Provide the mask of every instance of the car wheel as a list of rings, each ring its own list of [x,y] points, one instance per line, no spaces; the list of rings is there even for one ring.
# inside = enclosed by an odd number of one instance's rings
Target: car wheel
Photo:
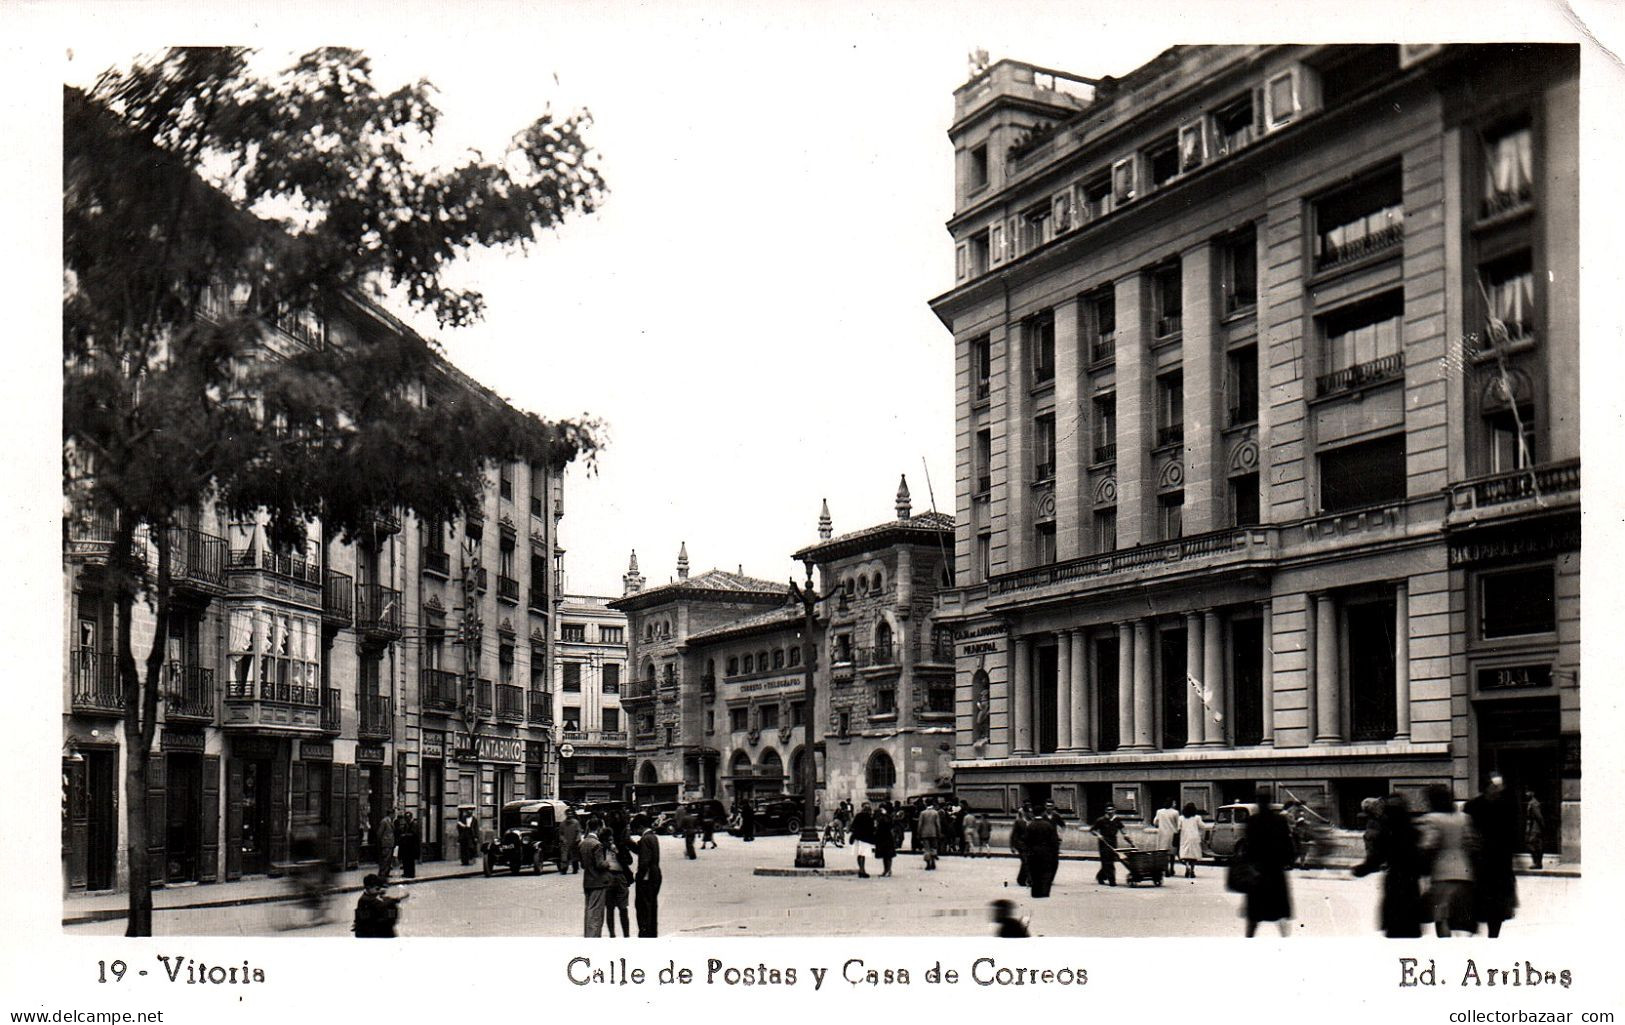
[[[535,874],[539,876],[543,874],[545,858],[542,851],[539,847],[535,852],[533,865]]]
[[[786,822],[786,827],[789,833],[799,835],[801,828],[801,823],[798,817],[791,817]]]

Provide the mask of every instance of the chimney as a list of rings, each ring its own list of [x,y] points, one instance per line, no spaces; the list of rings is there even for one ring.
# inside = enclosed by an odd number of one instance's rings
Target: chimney
[[[686,541],[681,543],[680,550],[677,562],[677,572],[679,580],[687,580],[689,576],[689,559],[686,550]]]
[[[896,511],[898,520],[906,520],[910,518],[911,512],[911,500],[905,474],[900,479],[899,488],[896,495]]]
[[[628,571],[623,577],[623,597],[640,592],[644,587],[645,579],[639,572],[635,548],[631,553]]]
[[[818,523],[818,537],[822,540],[829,540],[832,536],[832,522],[826,497],[823,501],[821,512]]]

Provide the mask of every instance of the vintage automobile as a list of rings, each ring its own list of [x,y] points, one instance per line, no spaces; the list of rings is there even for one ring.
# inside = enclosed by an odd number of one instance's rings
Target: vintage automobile
[[[665,835],[681,835],[684,815],[693,815],[696,832],[702,831],[704,819],[710,818],[714,831],[724,829],[729,820],[728,810],[721,800],[714,799],[699,799],[672,806],[654,819],[655,832]]]
[[[801,798],[785,795],[774,795],[752,800],[755,813],[754,826],[756,835],[766,835],[770,833],[799,833],[802,827],[803,803]],[[736,813],[729,824],[729,832],[735,835],[742,834],[742,822]]]
[[[485,876],[491,876],[498,866],[504,866],[516,874],[527,866],[540,875],[546,863],[560,861],[560,825],[563,821],[568,807],[564,802],[553,800],[523,800],[508,802],[501,810],[496,836],[483,845],[483,867]]]

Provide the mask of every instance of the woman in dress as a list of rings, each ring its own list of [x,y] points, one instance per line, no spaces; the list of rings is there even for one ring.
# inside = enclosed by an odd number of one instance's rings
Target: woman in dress
[[[1352,870],[1357,878],[1378,870],[1385,871],[1378,923],[1388,938],[1415,938],[1421,936],[1421,923],[1426,917],[1420,891],[1422,860],[1417,831],[1405,799],[1397,793],[1378,803],[1378,811],[1368,812],[1366,859]]]
[[[1178,855],[1185,867],[1184,878],[1195,879],[1195,865],[1203,854],[1203,843],[1206,832],[1209,827],[1202,819],[1199,811],[1193,803],[1187,802],[1184,806],[1179,820],[1177,833]]]
[[[1476,931],[1472,893],[1473,875],[1469,850],[1472,828],[1467,815],[1457,810],[1450,788],[1442,784],[1433,784],[1427,788],[1427,802],[1430,810],[1422,819],[1423,848],[1431,859],[1428,899],[1437,937],[1448,938],[1455,929],[1470,933]]]
[[[1256,796],[1257,810],[1247,821],[1242,847],[1237,856],[1249,863],[1253,871],[1253,879],[1246,893],[1246,937],[1254,936],[1259,922],[1275,921],[1282,937],[1289,935],[1289,921],[1292,916],[1292,905],[1286,872],[1293,865],[1295,854],[1290,827],[1285,817],[1272,806],[1271,794],[1261,793]]]

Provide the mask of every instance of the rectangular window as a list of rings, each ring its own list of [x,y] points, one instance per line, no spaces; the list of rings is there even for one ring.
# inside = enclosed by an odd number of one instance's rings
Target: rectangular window
[[[602,693],[609,694],[619,694],[620,678],[621,666],[617,663],[605,663],[602,668]]]
[[[968,152],[967,159],[967,191],[973,193],[985,188],[989,183],[989,168],[987,148],[986,143],[972,147]]]
[[[1487,304],[1485,334],[1491,346],[1533,338],[1536,330],[1535,285],[1530,252],[1526,250],[1481,266],[1478,277],[1484,290],[1479,300]]]
[[[1152,271],[1153,311],[1154,320],[1153,333],[1157,339],[1167,338],[1182,330],[1182,295],[1181,270],[1179,262]]]
[[[1317,394],[1326,395],[1396,378],[1403,375],[1402,332],[1403,294],[1397,291],[1338,310],[1319,319],[1324,340],[1323,372],[1317,380]]]
[[[976,540],[976,564],[980,573],[980,581],[986,581],[992,576],[991,539],[991,533],[979,533]]]
[[[1555,601],[1555,575],[1550,564],[1482,574],[1478,578],[1478,616],[1481,638],[1488,639],[1525,636],[1554,632],[1556,624]]]
[[[1257,306],[1257,246],[1255,233],[1250,229],[1224,241],[1221,246],[1221,270],[1223,277],[1224,307],[1227,317]]]
[[[584,643],[586,639],[586,624],[573,624],[567,623],[561,625],[560,640],[566,642]]]
[[[742,707],[729,708],[730,730],[734,732],[745,732],[749,730],[749,709]]]
[[[759,719],[761,729],[766,730],[778,729],[780,707],[776,704],[764,704],[759,707]]]
[[[990,339],[986,334],[970,340],[972,373],[975,401],[986,400],[990,396],[991,376],[991,348]]]
[[[1404,218],[1401,168],[1392,166],[1314,202],[1315,240],[1314,262],[1316,270],[1324,270],[1398,247],[1404,238]]]
[[[499,575],[511,579],[516,578],[516,554],[514,544],[504,541],[499,548]]]
[[[1260,524],[1260,478],[1256,473],[1243,475],[1231,478],[1229,483],[1233,526],[1251,526]]]
[[[1508,409],[1490,414],[1485,418],[1489,450],[1487,473],[1501,473],[1530,468],[1537,462],[1536,427],[1533,406],[1520,406],[1516,410]]]
[[[499,467],[499,494],[501,498],[511,500],[513,496],[513,480],[511,466],[504,464]]]
[[[1391,598],[1374,601],[1350,602],[1343,610],[1347,660],[1351,740],[1358,742],[1393,738],[1396,728],[1395,680],[1396,666],[1395,602]]]
[[[1057,560],[1056,541],[1056,525],[1052,522],[1035,524],[1035,565],[1048,565],[1053,563]]]
[[[1093,461],[1097,463],[1114,460],[1116,456],[1116,412],[1115,393],[1096,396],[1093,402],[1093,422],[1094,446]]]
[[[1482,214],[1487,217],[1526,205],[1533,200],[1533,131],[1526,115],[1518,119],[1502,123],[1486,134],[1484,140],[1484,177],[1482,203]]]
[[[581,728],[580,706],[563,706],[562,710],[563,730],[571,732],[579,732]]]
[[[707,709],[705,713],[705,731],[707,735],[715,733],[715,710]]]
[[[1152,144],[1145,150],[1145,159],[1151,182],[1151,189],[1161,188],[1179,174],[1180,156],[1178,144],[1174,136],[1169,136]]]
[[[739,671],[739,660],[737,656],[727,658],[726,665],[726,675],[731,676],[738,675]]]
[[[601,710],[602,729],[607,732],[619,732],[621,728],[620,719],[620,710],[616,708],[605,708]]]
[[[967,251],[967,269],[968,276],[975,277],[985,274],[990,267],[990,259],[991,255],[989,233],[985,230],[969,237]]]
[[[802,701],[796,701],[791,703],[791,727],[801,727],[805,725],[805,703]]]
[[[1051,205],[1046,201],[1025,211],[1018,220],[1020,233],[1019,248],[1020,253],[1028,253],[1043,245],[1053,237],[1053,225]]]
[[[1024,321],[1023,330],[1028,357],[1031,362],[1033,387],[1037,387],[1053,381],[1055,370],[1055,328],[1053,311],[1046,311]]]
[[[624,627],[601,625],[598,631],[600,644],[625,644]]]
[[[1180,444],[1183,439],[1183,382],[1182,371],[1175,371],[1157,377],[1157,391],[1158,403],[1157,410],[1158,426],[1156,439],[1158,446]]]
[[[1406,495],[1405,440],[1402,433],[1345,446],[1319,454],[1320,488],[1320,504],[1323,512],[1334,512],[1366,506],[1403,501]]]
[[[512,686],[514,682],[515,656],[515,648],[511,645],[504,644],[499,646],[499,683]]]
[[[1213,115],[1214,151],[1217,157],[1232,155],[1252,142],[1255,120],[1253,93],[1249,91],[1215,110]]]
[[[1159,528],[1161,540],[1174,540],[1182,537],[1183,492],[1176,492],[1159,496],[1158,501]]]
[[[1055,418],[1053,413],[1036,417],[1034,423],[1034,458],[1035,480],[1051,480],[1055,476],[1056,464],[1056,447]]]
[[[881,687],[876,692],[876,713],[882,715],[895,714],[897,710],[895,689],[891,687]]]
[[[840,737],[845,737],[849,735],[851,714],[849,710],[843,710],[838,713],[837,722],[837,735]]]
[[[529,670],[530,674],[530,690],[545,691],[549,690],[546,673],[546,659],[544,649],[532,648],[531,650]]]
[[[772,665],[773,669],[782,669],[784,666],[784,653],[783,649],[774,649],[772,656]]]
[[[974,494],[985,494],[991,490],[991,430],[984,429],[977,432],[974,453],[974,463],[973,470],[975,481]]]
[[[1076,201],[1079,223],[1085,223],[1106,215],[1113,209],[1113,201],[1112,180],[1110,174],[1103,174],[1096,178],[1079,184],[1075,189]]]
[[[1115,290],[1109,285],[1088,294],[1080,304],[1080,315],[1083,322],[1080,326],[1080,335],[1087,341],[1089,362],[1096,363],[1115,358]]]
[[[1229,427],[1255,422],[1258,418],[1258,371],[1256,346],[1248,346],[1228,353],[1226,386]]]
[[[1094,551],[1099,554],[1109,553],[1117,550],[1117,510],[1113,507],[1094,510]]]
[[[581,664],[574,662],[564,662],[560,664],[563,676],[562,683],[563,692],[579,693],[581,689]]]

